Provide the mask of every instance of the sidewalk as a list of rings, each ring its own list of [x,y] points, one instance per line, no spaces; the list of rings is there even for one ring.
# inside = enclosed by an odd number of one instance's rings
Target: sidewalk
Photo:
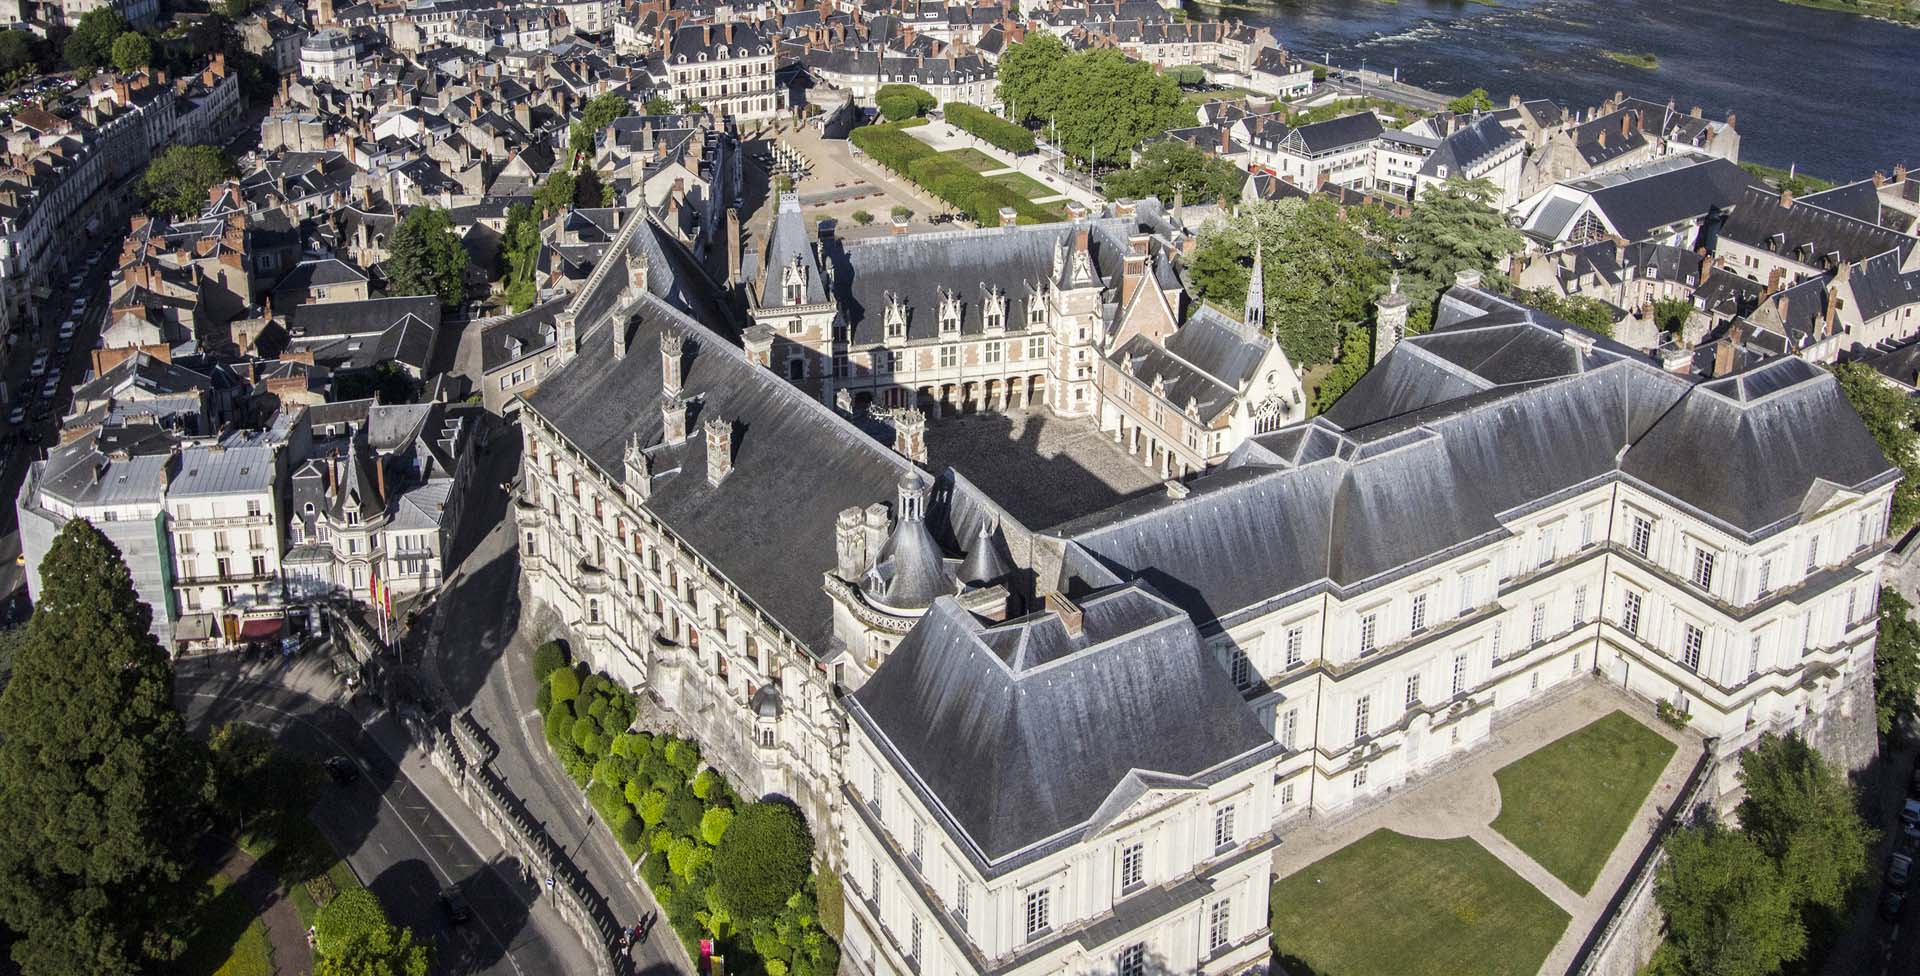
[[[215,861],[216,873],[233,881],[229,891],[244,899],[254,909],[266,932],[271,949],[274,967],[279,976],[304,976],[311,971],[313,963],[312,947],[307,941],[305,924],[280,890],[280,880],[270,872],[261,868],[255,859],[223,838],[216,840],[210,838],[203,843]]]
[[[1389,799],[1353,814],[1335,814],[1286,833],[1273,856],[1273,875],[1284,878],[1382,827],[1409,836],[1433,839],[1464,837],[1474,839],[1572,917],[1541,972],[1564,972],[1617,889],[1625,882],[1637,856],[1657,828],[1662,813],[1673,803],[1702,749],[1699,736],[1661,724],[1643,702],[1599,681],[1583,677],[1571,689],[1546,696],[1524,711],[1497,719],[1488,740],[1466,758],[1395,792]],[[1501,810],[1495,771],[1616,710],[1624,711],[1679,746],[1587,895],[1579,895],[1490,827]]]

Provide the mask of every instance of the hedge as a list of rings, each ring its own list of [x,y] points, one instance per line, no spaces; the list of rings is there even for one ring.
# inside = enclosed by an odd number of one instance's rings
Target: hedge
[[[959,102],[947,102],[943,108],[946,121],[1005,151],[1019,154],[1035,151],[1035,141],[1032,133],[1022,126],[1015,124],[970,104]]]
[[[913,109],[907,114],[916,116],[925,114],[935,108],[939,103],[931,93],[916,85],[900,83],[882,85],[875,93],[876,101],[893,98],[904,98],[910,100]]]

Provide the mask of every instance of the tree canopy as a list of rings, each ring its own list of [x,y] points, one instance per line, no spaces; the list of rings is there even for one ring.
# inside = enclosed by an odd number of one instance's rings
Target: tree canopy
[[[1259,246],[1263,262],[1266,324],[1296,367],[1332,362],[1347,332],[1371,318],[1371,301],[1385,286],[1389,268],[1379,243],[1369,240],[1332,201],[1318,196],[1311,200],[1260,201],[1242,207],[1237,216],[1205,227],[1188,271],[1201,297],[1237,315],[1246,300],[1254,247]]]
[[[1658,951],[1649,972],[1662,976],[1767,976],[1803,954],[1806,934],[1795,916],[1792,895],[1773,862],[1753,839],[1717,824],[1679,830],[1666,841],[1667,857],[1656,873],[1655,898],[1667,919],[1666,940]]]
[[[19,29],[0,30],[0,75],[17,75],[36,68],[42,60],[45,42],[31,31]]]
[[[387,268],[391,293],[397,295],[438,295],[446,306],[457,306],[464,297],[469,255],[453,232],[446,211],[430,206],[419,206],[407,212],[389,240]]]
[[[570,162],[570,167],[580,165],[582,156],[590,157],[594,150],[596,136],[616,119],[623,117],[631,111],[631,105],[623,95],[610,92],[592,98],[582,110],[581,118],[572,124],[569,131],[569,148],[573,158]]]
[[[1470,114],[1476,112],[1490,111],[1494,106],[1487,90],[1483,88],[1476,88],[1464,95],[1450,100],[1447,105],[1448,111],[1458,114]]]
[[[129,31],[118,36],[113,42],[111,48],[111,60],[114,67],[123,72],[132,72],[149,65],[153,58],[153,48],[151,42],[143,35],[137,32]]]
[[[1868,850],[1876,833],[1861,820],[1854,795],[1841,772],[1796,734],[1782,737],[1768,732],[1740,756],[1739,777],[1746,793],[1735,814],[1744,833],[1779,866],[1782,883],[1786,885],[1797,908],[1841,912],[1854,885],[1867,871]]]
[[[204,145],[176,146],[169,147],[154,158],[141,178],[140,188],[148,198],[150,208],[177,217],[197,215],[207,206],[209,188],[236,174],[232,161],[217,147]]]
[[[1880,594],[1875,680],[1877,726],[1881,734],[1888,734],[1900,718],[1916,715],[1916,695],[1920,695],[1920,626],[1911,619],[1913,605],[1891,587],[1882,587]]]
[[[1019,123],[1041,122],[1057,146],[1076,160],[1119,163],[1143,140],[1178,125],[1193,123],[1193,117],[1183,105],[1178,83],[1115,49],[1096,49],[1069,54],[1057,37],[1036,31],[1010,47],[1000,62],[998,94]]]
[[[1524,248],[1525,239],[1494,206],[1498,191],[1487,181],[1450,179],[1421,195],[1400,230],[1397,244],[1403,270],[1443,290],[1452,285],[1456,272],[1469,269],[1481,271],[1486,285],[1496,288],[1505,282],[1505,259]]]
[[[131,28],[128,22],[117,10],[103,5],[84,14],[67,39],[63,48],[63,55],[69,65],[83,69],[98,69],[112,63],[114,41]]]
[[[1904,477],[1894,491],[1888,527],[1896,535],[1903,533],[1920,517],[1920,433],[1916,433],[1916,424],[1920,422],[1920,403],[1888,383],[1872,367],[1856,362],[1830,366],[1849,401],[1888,460],[1900,468]]]
[[[315,918],[315,976],[427,976],[431,961],[430,946],[415,942],[410,930],[392,924],[375,895],[367,888],[354,888],[336,896],[320,909]]]
[[[881,86],[875,93],[875,103],[884,118],[891,122],[925,115],[938,105],[937,99],[923,88],[909,84],[895,83]]]
[[[184,945],[179,907],[190,897],[184,876],[195,842],[210,824],[215,780],[204,747],[187,736],[183,720],[172,703],[172,665],[149,629],[152,610],[138,598],[117,547],[84,519],[72,519],[58,533],[40,566],[39,601],[16,653],[13,677],[0,697],[0,824],[0,921],[20,936],[12,954],[26,976],[137,971],[178,955]]]
[[[716,881],[722,903],[735,917],[750,919],[777,915],[792,895],[800,890],[808,875],[812,857],[812,838],[798,812],[788,804],[756,801],[739,811],[725,830],[714,861]]]
[[[1603,337],[1612,338],[1616,313],[1615,309],[1603,300],[1585,295],[1560,295],[1550,289],[1523,289],[1515,292],[1514,298],[1522,304],[1538,309]]]
[[[1152,196],[1169,205],[1178,197],[1194,203],[1211,202],[1235,198],[1245,178],[1242,171],[1229,160],[1209,155],[1190,143],[1170,139],[1151,142],[1140,150],[1132,167],[1108,173],[1103,180],[1106,197],[1118,199],[1139,199]]]

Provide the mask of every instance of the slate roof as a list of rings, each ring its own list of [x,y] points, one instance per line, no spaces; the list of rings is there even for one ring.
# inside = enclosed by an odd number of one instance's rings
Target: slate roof
[[[1111,794],[1135,777],[1152,776],[1156,786],[1190,790],[1279,751],[1179,609],[1143,587],[1128,586],[1087,597],[1080,603],[1084,630],[1071,635],[1058,616],[1047,612],[987,627],[948,597],[937,602],[860,689],[846,699],[850,716],[865,728],[926,802],[963,841],[968,854],[989,878],[1077,839]]]
[[[1701,218],[1717,206],[1723,209],[1738,203],[1755,179],[1736,164],[1717,158],[1691,160],[1683,165],[1667,159],[1647,166],[1565,184],[1566,188],[1587,194],[1608,224],[1629,241],[1646,240],[1656,229]],[[1563,199],[1552,200],[1527,218],[1525,230],[1551,240],[1566,239],[1578,209],[1578,202]]]
[[[1443,165],[1449,175],[1465,175],[1474,165],[1499,153],[1521,140],[1498,123],[1491,114],[1481,116],[1444,138],[1423,163],[1420,172],[1424,176],[1438,177]]]
[[[893,500],[897,480],[911,465],[766,368],[751,364],[730,341],[651,294],[640,301],[630,332],[628,356],[613,358],[611,325],[595,325],[580,341],[579,354],[527,399],[531,409],[561,433],[601,470],[624,483],[624,449],[632,438],[653,450],[654,475],[645,507],[813,653],[825,653],[832,639],[831,604],[821,582],[835,564],[834,524],[841,509]],[[697,401],[689,411],[689,440],[680,447],[662,447],[660,335],[669,328],[688,335],[683,395]],[[704,421],[714,416],[733,421],[733,468],[717,486],[707,484]]]
[[[1811,204],[1858,220],[1874,223],[1881,222],[1881,208],[1878,189],[1870,178],[1849,183],[1798,198],[1800,202]]]
[[[1290,143],[1297,141],[1310,154],[1317,155],[1347,148],[1354,145],[1368,142],[1381,136],[1385,130],[1378,117],[1371,112],[1362,112],[1327,121],[1293,128],[1287,135],[1286,141]]]
[[[1725,379],[1702,383],[1662,370],[1643,355],[1482,291],[1456,288],[1446,293],[1433,332],[1404,340],[1331,410],[1304,426],[1253,438],[1236,451],[1225,468],[1193,480],[1186,499],[1140,498],[1052,530],[1067,543],[1063,574],[1096,586],[1141,579],[1188,611],[1206,629],[1322,587],[1350,596],[1504,535],[1513,516],[1608,479],[1625,479],[1660,494],[1739,537],[1757,539],[1792,525],[1817,480],[1863,491],[1897,477],[1826,372],[1786,356]]]
[[[1781,206],[1781,194],[1760,186],[1749,186],[1734,206],[1719,236],[1754,248],[1774,252],[1808,265],[1819,266],[1828,255],[1837,255],[1842,262],[1854,262],[1895,249],[1905,258],[1917,241],[1914,237],[1797,199],[1789,206]]]

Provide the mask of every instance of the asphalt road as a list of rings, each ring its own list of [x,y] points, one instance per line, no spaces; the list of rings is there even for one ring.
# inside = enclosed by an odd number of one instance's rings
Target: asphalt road
[[[329,784],[311,815],[318,829],[378,896],[392,917],[435,945],[435,973],[538,976],[575,972],[578,937],[548,913],[545,922],[529,910],[540,894],[538,880],[523,878],[517,861],[484,859],[454,823],[440,813],[387,751],[405,738],[394,719],[384,713],[369,721],[284,686],[257,665],[244,677],[234,655],[183,660],[177,668],[176,700],[197,732],[226,721],[247,721],[272,729],[288,747],[315,757],[346,755],[358,764],[363,776],[351,785]],[[456,883],[471,905],[473,918],[466,924],[454,924],[439,901],[439,891]]]

